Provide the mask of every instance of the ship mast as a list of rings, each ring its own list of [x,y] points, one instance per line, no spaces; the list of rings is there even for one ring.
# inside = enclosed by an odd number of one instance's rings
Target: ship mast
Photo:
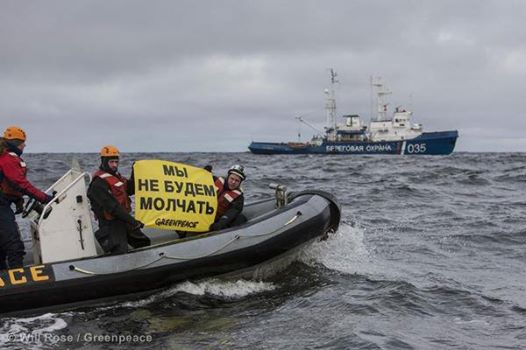
[[[326,104],[327,124],[327,129],[333,129],[328,134],[329,139],[334,140],[336,137],[336,104],[335,91],[334,87],[338,80],[336,80],[337,74],[332,68],[330,68],[331,84],[330,89],[325,89],[325,93],[327,96]]]
[[[377,116],[376,121],[386,120],[387,110],[388,103],[384,103],[384,96],[391,94],[392,92],[385,88],[381,81],[381,77],[377,77],[375,78],[371,78],[371,89],[376,88]]]

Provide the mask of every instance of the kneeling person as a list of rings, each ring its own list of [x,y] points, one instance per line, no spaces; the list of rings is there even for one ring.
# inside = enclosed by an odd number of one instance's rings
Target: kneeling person
[[[106,253],[117,254],[128,252],[128,243],[134,248],[144,247],[150,245],[150,239],[142,233],[141,229],[145,225],[130,215],[131,209],[131,202],[129,196],[134,194],[133,174],[130,182],[118,172],[119,156],[119,152],[117,148],[113,146],[105,146],[100,150],[101,160],[101,164],[98,171],[93,174],[92,179],[88,189],[88,197],[90,200],[92,209],[99,224],[99,228],[95,235],[101,246]]]
[[[242,190],[240,186],[242,181],[246,179],[243,166],[239,165],[234,165],[229,169],[226,180],[224,178],[220,177],[215,178],[215,185],[217,193],[218,205],[215,221],[210,227],[210,230],[214,231],[240,224],[246,221],[244,217],[241,213],[244,205],[244,198]]]

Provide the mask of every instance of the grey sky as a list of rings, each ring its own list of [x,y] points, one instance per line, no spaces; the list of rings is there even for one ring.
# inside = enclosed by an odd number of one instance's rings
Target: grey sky
[[[370,112],[369,75],[381,75],[393,93],[390,98],[391,106],[403,105],[414,111],[413,122],[423,123],[426,131],[459,129],[458,151],[526,151],[526,120],[523,110],[526,69],[526,1],[350,1],[310,1],[306,0],[260,1],[110,1],[36,1],[0,0],[0,117],[2,129],[11,124],[22,126],[29,134],[27,152],[96,152],[104,144],[114,144],[124,151],[245,151],[250,141],[297,141],[298,124],[293,118],[300,115],[321,129],[325,120],[323,91],[329,83],[328,66],[338,71],[340,83],[337,90],[338,114],[357,113],[369,120]],[[301,129],[304,140],[313,134],[304,125]]]

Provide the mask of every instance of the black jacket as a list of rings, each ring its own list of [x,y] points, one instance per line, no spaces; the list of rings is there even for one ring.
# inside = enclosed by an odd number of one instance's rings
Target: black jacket
[[[236,198],[230,205],[226,212],[216,221],[220,224],[221,228],[227,227],[229,225],[233,222],[242,211],[244,206],[244,195],[242,194]]]
[[[235,199],[229,206],[225,213],[215,221],[211,228],[214,230],[222,229],[230,226],[238,217],[241,213],[243,209],[244,205],[244,195],[243,193]],[[228,190],[228,184],[226,178],[224,186]],[[214,181],[218,178],[214,176]]]
[[[105,220],[103,213],[105,211],[111,214],[115,219],[134,225],[136,224],[136,220],[122,207],[112,195],[110,187],[107,182],[99,177],[93,179],[88,188],[87,194],[91,204],[92,209],[99,221]],[[127,187],[128,196],[134,194],[134,190],[133,185]],[[130,179],[129,183],[133,183],[133,179]]]

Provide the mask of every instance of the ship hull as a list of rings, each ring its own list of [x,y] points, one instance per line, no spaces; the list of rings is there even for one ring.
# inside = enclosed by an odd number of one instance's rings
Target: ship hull
[[[288,143],[252,142],[248,147],[251,152],[255,154],[381,154],[404,155],[447,155],[453,152],[458,136],[458,132],[454,130],[452,131],[429,132],[412,139],[391,141],[379,141],[339,142],[323,141],[322,145],[306,144],[302,147],[296,143],[292,146]]]

